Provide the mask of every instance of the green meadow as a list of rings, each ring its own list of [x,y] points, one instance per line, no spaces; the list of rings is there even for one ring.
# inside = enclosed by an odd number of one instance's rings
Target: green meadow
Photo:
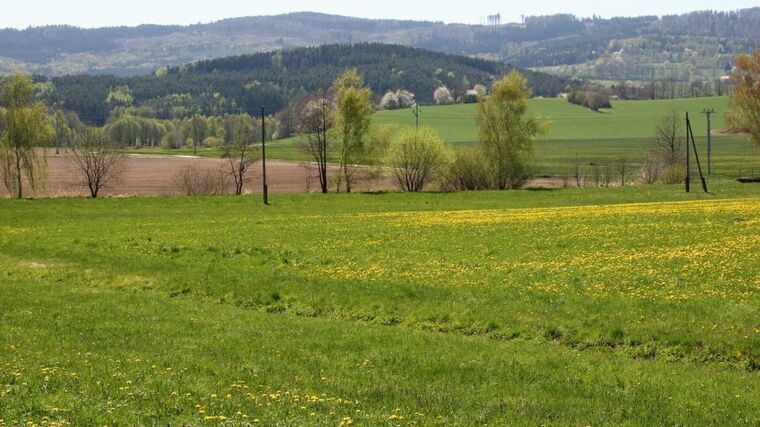
[[[467,193],[275,195],[272,207],[260,206],[258,197],[0,200],[0,426],[33,425],[662,425],[758,425],[760,421],[760,216],[760,188],[717,180],[710,194],[685,194],[676,186]]]

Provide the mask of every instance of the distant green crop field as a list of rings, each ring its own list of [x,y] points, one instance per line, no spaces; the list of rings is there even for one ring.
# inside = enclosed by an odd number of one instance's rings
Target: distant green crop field
[[[682,114],[691,113],[695,135],[700,136],[706,135],[706,120],[701,111],[707,108],[713,108],[722,113],[714,116],[713,130],[725,129],[723,115],[728,109],[728,97],[705,98],[649,101],[613,101],[613,109],[595,112],[587,108],[571,104],[565,100],[557,99],[530,99],[530,112],[546,119],[551,123],[550,132],[541,139],[548,140],[615,140],[653,137],[656,124],[664,115],[674,111]],[[448,106],[433,106],[422,108],[421,125],[430,126],[437,130],[445,140],[453,144],[473,142],[477,140],[476,116],[477,104],[460,104]],[[381,124],[385,123],[403,126],[414,126],[415,120],[411,110],[379,111],[374,118],[376,123]]]
[[[0,425],[642,425],[760,425],[760,187],[716,182],[711,195],[685,194],[676,186],[437,194],[345,194],[276,196],[266,209],[254,197],[0,200]]]

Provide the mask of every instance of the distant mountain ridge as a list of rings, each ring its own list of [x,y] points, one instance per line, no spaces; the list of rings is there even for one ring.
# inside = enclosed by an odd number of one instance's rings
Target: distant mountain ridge
[[[661,79],[669,73],[681,80],[723,69],[739,53],[760,47],[760,7],[733,12],[703,12],[661,17],[651,16],[606,19],[592,18],[581,19],[571,15],[527,17],[523,23],[497,26],[468,25],[418,21],[364,19],[307,12],[273,16],[234,18],[211,23],[186,26],[149,25],[92,29],[58,26],[0,30],[0,74],[20,71],[48,75],[90,73],[126,75],[149,74],[160,68],[206,59],[336,43],[376,42],[411,46],[446,53],[487,58],[523,67],[545,68],[549,71],[570,76],[613,79],[624,78],[640,78],[655,69]]]

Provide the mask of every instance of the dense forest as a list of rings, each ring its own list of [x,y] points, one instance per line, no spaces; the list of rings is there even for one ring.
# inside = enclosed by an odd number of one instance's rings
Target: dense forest
[[[356,44],[352,45],[330,45],[201,61],[196,63],[163,69],[153,75],[126,77],[91,75],[78,75],[49,78],[36,76],[39,95],[51,105],[76,112],[85,122],[102,125],[116,106],[127,108],[135,115],[165,119],[189,117],[195,114],[214,115],[242,113],[259,114],[262,106],[269,112],[279,112],[295,99],[329,87],[339,73],[348,68],[357,68],[378,99],[389,90],[404,90],[412,92],[420,103],[432,103],[435,89],[446,86],[455,98],[460,98],[478,84],[490,87],[492,81],[510,71],[512,67],[497,62],[439,53],[401,46],[380,44]],[[555,96],[567,87],[569,80],[528,70],[522,70],[536,96]]]
[[[760,47],[760,7],[733,12],[697,12],[680,15],[601,19],[596,17],[582,18],[567,14],[527,17],[520,23],[492,26],[389,20],[374,20],[310,13],[228,19],[212,23],[187,26],[144,26],[85,29],[63,26],[0,30],[0,74],[18,71],[51,76],[55,75],[89,73],[124,75],[150,74],[164,66],[174,66],[198,60],[336,43],[346,44],[368,42],[399,44],[452,54],[486,58],[529,68],[546,67],[549,72],[587,78],[640,80],[653,69],[660,74],[683,81],[721,71],[737,54]],[[643,71],[635,69],[634,64],[645,64],[648,68]]]

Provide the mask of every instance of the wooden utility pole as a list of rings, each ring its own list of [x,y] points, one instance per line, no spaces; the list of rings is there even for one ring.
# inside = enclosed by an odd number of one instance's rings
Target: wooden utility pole
[[[714,109],[706,109],[701,112],[707,116],[707,162],[708,176],[712,176],[712,151],[711,128],[711,115],[718,112]]]
[[[56,147],[55,154],[58,155],[59,153],[61,134],[61,127],[60,118],[58,112],[59,111],[56,111],[55,116],[55,132],[56,130],[55,141]]]
[[[421,111],[418,103],[415,103],[415,106],[412,112],[413,112],[414,116],[415,116],[416,128],[417,132],[419,129],[419,122]]]
[[[263,201],[265,205],[269,205],[268,196],[268,189],[266,167],[266,147],[265,145],[266,139],[265,110],[263,106],[261,110],[262,134],[262,158],[263,190]]]
[[[324,194],[327,192],[329,187],[328,172],[328,162],[327,151],[328,137],[327,133],[328,129],[327,116],[328,101],[325,95],[323,96],[321,102],[322,127],[321,128],[323,138],[320,149],[321,149],[321,161],[319,165],[320,169],[321,188]]]

